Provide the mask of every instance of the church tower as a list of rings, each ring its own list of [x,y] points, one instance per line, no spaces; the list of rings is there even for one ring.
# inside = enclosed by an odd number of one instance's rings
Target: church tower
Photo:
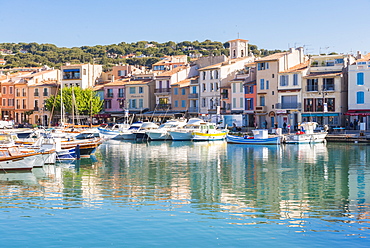
[[[248,40],[240,39],[234,39],[236,40],[231,40],[229,41],[230,47],[229,46],[230,52],[230,59],[240,58],[243,57],[247,57],[249,53],[248,52]]]

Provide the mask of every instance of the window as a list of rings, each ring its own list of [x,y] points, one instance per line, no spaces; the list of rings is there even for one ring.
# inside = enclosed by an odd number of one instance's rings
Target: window
[[[323,78],[323,90],[334,91],[335,87],[334,89],[334,78]]]
[[[66,69],[64,70],[63,71],[63,79],[80,79],[80,69]]]
[[[3,87],[2,89],[2,93],[5,94],[6,94],[6,87]]]
[[[26,100],[24,98],[22,101],[22,108],[25,109],[27,108],[26,104]]]
[[[360,72],[362,73],[357,73],[357,85],[364,85],[364,73]]]
[[[269,63],[268,62],[264,62],[262,63],[258,63],[257,65],[257,69],[260,70],[264,70],[269,69]]]
[[[206,107],[206,99],[204,98],[202,98],[202,107]]]
[[[45,88],[43,90],[43,96],[48,96],[48,90],[49,89]]]
[[[207,91],[206,90],[206,85],[207,84],[203,83],[203,92]]]
[[[134,87],[130,87],[130,91],[129,89],[130,94],[135,94],[136,92],[136,88]]]
[[[327,110],[330,111],[335,111],[335,99],[333,98],[326,98],[325,101],[327,104]]]
[[[119,98],[123,98],[124,96],[124,89],[123,88],[119,88],[118,91],[118,96]]]
[[[192,93],[195,94],[197,93],[197,87],[196,86],[192,86]]]
[[[318,91],[318,79],[307,79],[307,91]]]
[[[178,100],[175,100],[174,105],[174,107],[178,107]]]
[[[239,89],[240,93],[243,93],[243,83],[239,83]]]
[[[106,100],[105,103],[105,109],[110,109],[111,107],[111,100]]]
[[[218,79],[219,77],[217,69],[215,72],[215,79]]]
[[[34,96],[39,96],[39,92],[37,88],[35,88],[34,91]]]
[[[289,96],[281,96],[281,108],[284,109],[294,109],[298,108],[298,106],[297,99],[298,99],[297,95],[293,95]]]
[[[260,79],[260,89],[263,90],[264,90],[265,86],[264,85],[264,79]]]
[[[143,108],[143,99],[139,99],[139,108]]]
[[[143,87],[139,87],[138,92],[139,93],[143,93]]]
[[[186,93],[186,91],[184,87],[182,90],[181,88],[182,94],[183,95],[187,94]]]
[[[260,106],[265,106],[265,96],[260,96]]]
[[[107,93],[106,97],[108,98],[112,98],[113,96],[113,89],[107,89]]]
[[[239,100],[241,101],[239,101],[240,107],[241,108],[243,108],[243,104],[244,98],[242,97],[241,96]]]
[[[206,78],[206,72],[204,70],[203,75],[203,80],[207,79]]]
[[[358,92],[357,93],[357,104],[364,104],[364,92],[360,91]]]
[[[218,91],[219,89],[217,81],[215,84],[215,91]]]
[[[5,106],[6,106],[6,99],[3,99],[2,101],[2,105]]]
[[[293,85],[296,85],[294,86],[298,85],[298,74],[293,74]]]
[[[118,70],[118,75],[119,77],[124,76],[128,75],[126,74],[126,70]]]
[[[269,89],[269,82],[270,81],[266,80],[266,89]]]
[[[186,100],[182,100],[181,103],[181,107],[185,108],[186,106]]]
[[[13,86],[10,86],[9,89],[9,94],[13,94]]]
[[[130,108],[136,109],[137,107],[136,103],[136,99],[130,99],[129,104],[130,104]]]
[[[210,91],[213,91],[214,87],[213,89],[213,83],[210,83]]]
[[[235,108],[236,108],[236,98],[233,98],[233,102],[232,107]]]
[[[281,75],[280,78],[280,86],[288,86],[288,75]]]
[[[210,71],[210,79],[213,79],[213,71]]]
[[[86,75],[86,71],[87,73],[86,69],[83,69],[83,75]]]
[[[178,95],[178,88],[174,88],[174,95]]]
[[[244,92],[245,94],[249,94],[249,87],[247,86],[244,87]]]
[[[250,94],[251,94],[255,93],[253,92],[254,90],[253,86],[250,86],[250,91],[249,89]]]

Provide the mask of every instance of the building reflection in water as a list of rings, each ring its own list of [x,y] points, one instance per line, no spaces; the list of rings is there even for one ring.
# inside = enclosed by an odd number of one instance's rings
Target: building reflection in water
[[[2,186],[0,190],[3,195],[9,194],[9,184],[30,184],[31,177],[32,186],[42,190],[26,191],[21,194],[42,197],[51,201],[60,201],[52,207],[67,207],[71,204],[98,207],[106,201],[110,201],[119,206],[139,207],[145,205],[154,205],[162,209],[172,209],[187,206],[187,211],[206,212],[214,217],[221,218],[217,213],[227,213],[226,218],[233,219],[232,223],[251,224],[264,220],[287,222],[290,226],[299,226],[304,231],[307,218],[331,218],[346,221],[369,221],[370,189],[370,147],[350,144],[283,145],[279,146],[234,145],[223,142],[153,142],[145,143],[109,141],[99,148],[95,159],[81,160],[78,166],[59,165],[45,166],[43,170],[26,175],[27,179],[11,180],[2,179]],[[69,201],[72,197],[80,200]],[[23,176],[14,174],[14,178]]]

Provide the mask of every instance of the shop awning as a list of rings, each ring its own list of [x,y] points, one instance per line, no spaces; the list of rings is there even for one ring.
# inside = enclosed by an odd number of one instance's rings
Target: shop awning
[[[306,114],[301,114],[302,117],[324,117],[335,116],[339,116],[339,113],[313,113],[309,114],[305,113]]]

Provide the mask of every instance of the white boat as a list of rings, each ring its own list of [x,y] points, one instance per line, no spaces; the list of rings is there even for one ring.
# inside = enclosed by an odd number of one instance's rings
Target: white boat
[[[269,137],[268,134],[268,130],[264,129],[255,129],[257,130],[252,130],[253,134],[253,136],[242,136],[244,137],[239,136],[227,135],[226,138],[227,143],[238,144],[262,145],[279,145],[281,142],[281,136]]]
[[[170,120],[165,123],[160,125],[158,128],[158,129],[147,130],[146,133],[150,139],[151,140],[172,140],[172,138],[169,132],[171,131],[175,131],[177,129],[181,128],[186,125],[186,121],[184,120]]]
[[[126,130],[121,132],[117,135],[112,138],[112,139],[117,140],[135,140],[136,138],[136,134],[133,134],[144,124],[141,122],[134,122],[136,123],[132,123],[130,127]]]
[[[206,141],[223,140],[225,139],[227,134],[228,134],[228,129],[217,129],[215,125],[216,124],[205,122],[203,123],[201,123],[199,131],[193,131],[192,134],[192,140],[195,141]]]
[[[12,147],[0,147],[0,171],[5,171],[3,172],[14,170],[32,170],[33,167],[38,165],[36,164],[43,160],[42,157],[44,157],[42,153],[36,150],[21,151],[18,146],[14,146]]]
[[[112,128],[106,127],[99,127],[98,129],[100,133],[106,137],[112,137],[116,136],[121,133],[128,130],[130,126],[129,124],[116,124],[111,127]]]
[[[197,118],[190,118],[188,122],[184,127],[174,131],[169,131],[169,132],[171,136],[172,140],[177,140],[188,141],[192,140],[193,136],[192,133],[198,131],[200,131],[200,126],[203,122],[204,124],[204,120]]]
[[[147,136],[146,131],[153,130],[159,129],[157,128],[160,127],[156,124],[152,122],[144,122],[140,128],[136,131],[133,132],[133,133],[135,136],[135,140],[141,141],[145,141],[149,139],[148,134]]]
[[[284,142],[288,144],[292,144],[317,143],[321,143],[326,141],[325,139],[327,135],[327,132],[314,132],[318,124],[315,122],[305,122],[300,125],[301,130],[294,134],[289,134],[284,136]]]

